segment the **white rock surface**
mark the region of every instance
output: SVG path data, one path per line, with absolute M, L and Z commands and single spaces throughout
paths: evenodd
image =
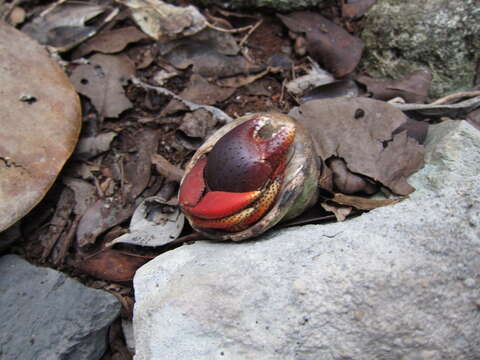
M 266 359 L 367 359 L 480 359 L 480 132 L 464 121 L 454 121 L 431 127 L 428 139 L 426 166 L 410 179 L 417 190 L 409 199 L 395 205 L 379 209 L 343 223 L 306 226 L 271 232 L 256 241 L 237 243 L 198 242 L 161 255 L 138 270 L 134 280 L 136 298 L 134 328 L 136 344 L 136 360 L 175 359 Z

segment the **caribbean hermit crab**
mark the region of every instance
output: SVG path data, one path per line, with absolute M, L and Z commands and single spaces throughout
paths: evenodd
M 279 222 L 297 216 L 316 201 L 318 193 L 317 182 L 319 170 L 311 139 L 302 126 L 288 116 L 277 113 L 256 113 L 239 118 L 227 124 L 211 136 L 197 151 L 187 166 L 185 174 L 181 182 L 179 197 L 180 206 L 194 229 L 213 239 L 239 241 L 259 235 Z

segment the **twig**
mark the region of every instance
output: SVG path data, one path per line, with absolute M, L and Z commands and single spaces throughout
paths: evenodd
M 155 165 L 157 172 L 165 177 L 170 180 L 173 180 L 179 182 L 182 178 L 184 174 L 184 170 L 174 165 L 161 155 L 159 154 L 152 154 L 151 159 L 152 163 Z
M 480 90 L 475 90 L 473 91 L 464 91 L 448 95 L 437 100 L 431 103 L 433 105 L 438 105 L 447 103 L 452 102 L 456 100 L 468 97 L 469 98 L 475 97 L 480 95 Z
M 206 26 L 217 31 L 227 33 L 238 33 L 247 31 L 253 28 L 255 26 L 253 25 L 249 25 L 244 27 L 233 29 L 226 29 L 218 27 L 206 21 Z
M 135 77 L 132 77 L 131 80 L 134 85 L 139 86 L 145 89 L 149 89 L 163 95 L 169 96 L 183 103 L 190 111 L 194 111 L 198 109 L 203 109 L 207 111 L 213 115 L 217 119 L 225 122 L 229 122 L 233 120 L 231 117 L 221 110 L 213 106 L 196 104 L 182 98 L 171 91 L 163 87 L 151 85 L 146 83 Z
M 194 232 L 194 233 L 180 237 L 164 245 L 184 244 L 182 243 L 184 243 L 202 240 L 206 240 L 206 237 L 200 233 L 198 232 Z
M 243 46 L 253 32 L 263 23 L 263 19 L 260 19 L 248 32 L 242 40 L 240 41 L 239 46 L 242 47 L 244 47 Z

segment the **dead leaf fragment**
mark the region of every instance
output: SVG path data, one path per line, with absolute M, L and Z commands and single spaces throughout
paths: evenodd
M 110 10 L 110 14 L 106 14 L 107 19 L 112 17 L 118 10 L 106 7 L 79 1 L 59 2 L 22 27 L 22 31 L 28 34 L 42 44 L 54 47 L 60 51 L 67 51 L 95 34 L 101 24 L 95 26 L 86 24 L 102 14 Z
M 75 86 L 77 91 L 89 98 L 101 116 L 106 117 L 116 117 L 122 112 L 132 107 L 132 104 L 125 94 L 123 87 L 127 81 L 135 72 L 135 67 L 128 57 L 123 55 L 110 55 L 96 54 L 89 59 L 90 64 L 78 66 L 72 73 L 70 79 Z
M 361 175 L 381 184 L 395 193 L 401 195 L 407 195 L 415 190 L 405 180 L 423 166 L 424 148 L 415 139 L 408 137 L 406 131 L 394 134 L 395 130 L 406 122 L 406 116 L 388 103 L 365 98 L 356 98 L 347 100 L 336 99 L 308 101 L 289 113 L 305 126 L 312 135 L 317 154 L 325 161 L 333 157 L 343 159 L 348 170 L 352 173 Z
M 265 70 L 265 65 L 255 65 L 250 63 L 243 56 L 229 56 L 221 53 L 207 43 L 197 42 L 189 42 L 176 47 L 175 50 L 164 56 L 176 69 L 184 70 L 191 66 L 193 67 L 193 72 L 198 74 L 206 78 L 223 78 L 243 74 L 253 73 Z
M 329 200 L 335 203 L 346 206 L 350 206 L 360 210 L 372 210 L 377 208 L 394 204 L 406 199 L 406 197 L 397 198 L 391 199 L 373 199 L 336 193 L 333 197 Z
M 92 52 L 99 52 L 105 54 L 117 53 L 125 49 L 129 44 L 138 42 L 142 40 L 149 39 L 147 35 L 133 26 L 126 27 L 115 29 L 100 33 L 79 46 L 75 51 L 73 57 L 76 58 L 83 57 L 90 54 Z
M 300 11 L 285 15 L 277 15 L 288 28 L 292 32 L 305 34 L 307 42 L 307 50 L 309 54 L 329 71 L 338 77 L 342 77 L 353 71 L 359 62 L 363 51 L 363 44 L 360 39 L 351 35 L 345 30 L 317 13 L 306 11 Z
M 133 278 L 137 269 L 143 265 L 149 260 L 139 256 L 126 255 L 121 252 L 111 248 L 105 248 L 82 261 L 78 262 L 75 266 L 80 270 L 96 278 L 109 281 L 118 282 L 124 282 L 131 281 Z
M 105 232 L 112 227 L 125 221 L 133 214 L 135 207 L 134 203 L 130 203 L 124 204 L 121 198 L 116 197 L 112 199 L 99 199 L 85 212 L 78 225 L 76 233 L 77 243 L 80 248 L 95 243 L 97 237 Z
M 203 142 L 214 132 L 214 127 L 217 122 L 210 113 L 202 109 L 199 109 L 185 115 L 180 126 L 176 131 L 175 134 L 177 142 L 186 148 L 192 150 L 198 149 Z
M 75 155 L 80 158 L 89 159 L 109 150 L 110 149 L 110 145 L 113 140 L 118 134 L 115 132 L 105 132 L 107 133 L 102 133 L 95 136 L 83 137 L 81 138 L 75 151 Z
M 159 0 L 117 0 L 131 9 L 133 18 L 145 33 L 157 40 L 171 40 L 186 36 L 190 36 L 200 31 L 206 27 L 206 20 L 196 7 L 192 6 L 182 7 L 171 5 Z
M 119 237 L 109 244 L 112 245 L 122 243 L 152 247 L 165 245 L 177 239 L 183 229 L 184 223 L 184 216 L 177 206 L 172 206 L 160 197 L 151 197 L 144 200 L 134 212 L 130 225 L 130 232 Z
M 0 137 L 0 232 L 21 218 L 42 199 L 75 147 L 80 132 L 81 122 L 81 110 L 78 95 L 66 76 L 60 68 L 37 42 L 10 26 L 0 22 L 0 82 L 2 86 L 0 90 L 0 122 L 1 126 Z
M 332 212 L 335 216 L 338 222 L 340 222 L 345 221 L 347 217 L 351 214 L 352 210 L 353 210 L 352 207 L 346 206 L 342 206 L 337 204 L 333 204 L 326 202 L 322 202 L 324 203 L 321 203 L 322 208 L 329 212 Z
M 382 79 L 376 79 L 363 75 L 358 77 L 356 80 L 367 87 L 367 92 L 371 93 L 373 98 L 386 101 L 399 96 L 409 103 L 422 103 L 426 101 L 431 84 L 432 78 L 432 73 L 428 70 L 420 70 L 408 74 L 403 78 L 398 80 Z

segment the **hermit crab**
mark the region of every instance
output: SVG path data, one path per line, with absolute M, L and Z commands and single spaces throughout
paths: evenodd
M 257 113 L 241 117 L 227 124 L 211 136 L 197 151 L 187 166 L 185 174 L 181 182 L 179 196 L 179 204 L 193 228 L 211 239 L 239 241 L 254 237 L 264 232 L 282 220 L 286 220 L 297 216 L 316 202 L 318 194 L 317 180 L 319 175 L 318 160 L 314 153 L 312 141 L 303 127 L 290 117 L 279 113 Z

